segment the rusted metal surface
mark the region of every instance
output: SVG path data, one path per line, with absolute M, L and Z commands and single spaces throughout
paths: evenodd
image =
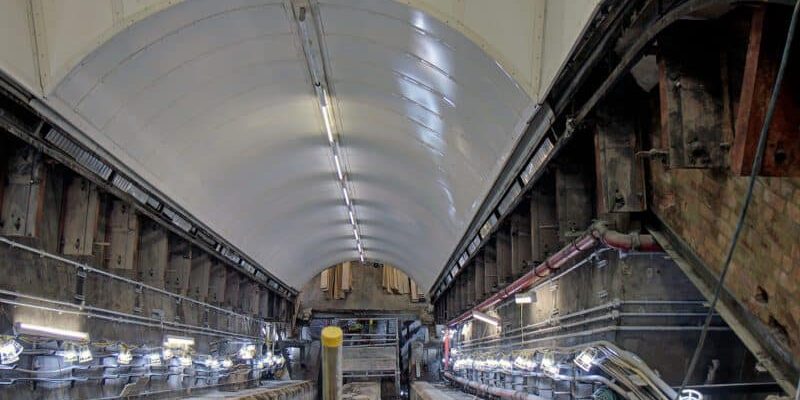
M 736 175 L 750 175 L 760 130 L 764 120 L 768 101 L 772 90 L 785 41 L 785 32 L 788 25 L 788 14 L 782 13 L 783 9 L 771 9 L 763 5 L 754 10 L 752 16 L 741 90 L 735 124 L 735 135 L 731 155 L 731 167 Z M 785 78 L 778 97 L 774 116 L 769 128 L 769 135 L 760 174 L 764 176 L 800 176 L 800 143 L 797 139 L 800 132 L 800 100 L 797 95 L 800 90 L 800 77 L 790 72 Z M 788 71 L 796 71 L 800 65 L 799 46 L 795 40 L 794 50 L 787 64 Z
M 646 210 L 645 186 L 643 160 L 635 155 L 639 148 L 634 117 L 622 103 L 616 102 L 609 106 L 604 107 L 597 112 L 595 130 L 595 151 L 596 161 L 598 213 L 621 212 L 640 212 Z M 613 106 L 619 104 L 618 108 Z
M 724 163 L 725 146 L 724 141 L 722 84 L 719 54 L 709 50 L 719 48 L 717 36 L 710 25 L 697 22 L 682 22 L 660 36 L 659 71 L 659 87 L 662 122 L 662 131 L 668 140 L 669 150 L 669 165 L 674 168 L 700 168 L 721 167 Z

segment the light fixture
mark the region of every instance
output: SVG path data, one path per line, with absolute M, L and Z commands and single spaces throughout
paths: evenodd
M 545 353 L 541 362 L 541 366 L 545 373 L 549 375 L 557 375 L 559 371 L 559 368 L 556 362 L 554 352 L 550 351 Z
M 93 356 L 89 347 L 90 346 L 82 346 L 79 352 L 78 353 L 78 362 L 80 363 L 84 363 L 89 362 L 93 360 Z
M 536 366 L 536 362 L 532 359 L 527 357 L 522 356 L 518 356 L 514 362 L 514 367 L 517 369 L 529 371 L 533 370 Z
M 498 361 L 498 365 L 501 370 L 505 372 L 511 372 L 512 370 L 512 362 L 506 358 L 504 358 Z
M 147 356 L 147 361 L 150 366 L 158 366 L 162 365 L 161 356 L 157 353 L 152 353 Z
M 354 230 L 354 236 L 362 264 L 365 260 L 363 247 L 358 245 L 360 241 L 358 230 L 358 222 L 355 217 L 345 174 L 346 169 L 342 159 L 337 135 L 334 131 L 336 124 L 335 110 L 331 105 L 329 84 L 325 75 L 324 55 L 318 39 L 319 27 L 314 16 L 308 15 L 313 11 L 305 7 L 294 8 L 298 30 L 300 34 L 302 48 L 311 77 L 313 89 L 318 102 L 324 125 L 325 134 L 330 147 L 337 176 L 348 212 L 351 224 Z
M 596 360 L 598 353 L 597 349 L 592 347 L 588 347 L 582 351 L 575 357 L 574 362 L 576 365 L 586 372 L 590 371 Z
M 23 352 L 23 347 L 13 338 L 7 338 L 0 341 L 0 364 L 10 364 L 15 362 L 19 360 L 19 355 Z
M 217 359 L 212 356 L 208 355 L 204 361 L 204 366 L 205 364 L 206 368 L 213 369 L 218 369 L 220 365 L 220 363 Z
M 41 326 L 24 323 L 15 323 L 15 330 L 18 334 L 51 338 L 64 340 L 87 341 L 89 340 L 89 334 L 85 332 L 69 330 L 51 327 Z
M 179 357 L 179 364 L 184 367 L 187 367 L 192 365 L 192 358 L 188 355 L 183 355 Z
M 223 368 L 227 369 L 232 367 L 233 365 L 233 363 L 231 359 L 229 358 L 225 358 L 222 362 L 221 364 Z
M 64 362 L 74 362 L 78 360 L 78 353 L 75 349 L 73 345 L 69 344 L 70 345 L 66 345 L 65 349 L 56 353 L 59 356 L 61 356 Z
M 476 319 L 497 327 L 498 326 L 499 326 L 501 322 L 499 318 L 492 317 L 484 313 L 474 310 L 472 313 L 472 317 Z
M 342 186 L 342 190 L 346 205 L 350 206 L 350 200 L 347 189 L 346 187 Z
M 120 365 L 129 365 L 132 360 L 132 353 L 126 348 L 122 348 L 118 354 L 117 357 L 117 363 Z
M 337 175 L 340 181 L 343 181 L 344 179 L 343 173 L 340 161 L 338 154 L 334 154 L 334 161 L 337 173 Z
M 195 343 L 194 338 L 181 336 L 167 335 L 164 341 L 164 347 L 171 348 L 185 349 L 194 345 Z
M 238 352 L 239 359 L 240 358 L 244 360 L 248 360 L 252 359 L 255 355 L 256 350 L 255 346 L 251 344 L 247 344 L 247 345 L 242 346 Z
M 536 292 L 532 290 L 531 291 L 520 293 L 515 294 L 515 303 L 518 304 L 530 304 L 536 302 L 537 298 L 536 297 Z
M 326 105 L 320 104 L 321 111 L 323 118 L 324 123 L 329 144 L 333 145 L 335 142 L 332 130 L 330 119 L 328 114 L 328 110 Z

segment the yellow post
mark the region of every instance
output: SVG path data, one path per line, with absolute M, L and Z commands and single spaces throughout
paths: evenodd
M 322 388 L 323 400 L 337 400 L 342 398 L 342 352 L 343 332 L 339 327 L 333 326 L 328 326 L 323 329 L 321 333 L 322 351 Z

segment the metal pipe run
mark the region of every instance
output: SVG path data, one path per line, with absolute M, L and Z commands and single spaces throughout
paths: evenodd
M 0 235 L 0 242 L 8 245 L 12 248 L 20 249 L 37 255 L 41 257 L 61 262 L 74 268 L 103 276 L 129 284 L 135 287 L 139 287 L 171 297 L 182 302 L 186 302 L 193 303 L 199 306 L 215 310 L 215 311 L 252 322 L 260 322 L 260 320 L 246 315 L 237 313 L 226 309 L 185 296 L 167 291 L 144 283 L 108 272 L 98 268 L 92 267 L 87 264 L 80 263 L 55 254 L 20 243 Z
M 601 243 L 609 247 L 624 251 L 637 250 L 652 252 L 657 252 L 662 250 L 651 235 L 642 235 L 634 233 L 624 234 L 608 229 L 604 223 L 600 222 L 594 224 L 582 235 L 574 241 L 549 257 L 543 262 L 527 273 L 478 305 L 449 322 L 447 326 L 453 326 L 469 318 L 473 311 L 484 311 L 493 307 L 513 295 L 529 287 L 539 280 L 565 265 L 579 255 Z
M 444 376 L 448 379 L 462 385 L 473 389 L 481 393 L 496 396 L 503 399 L 520 400 L 545 400 L 545 398 L 540 396 L 510 389 L 500 388 L 464 378 L 456 376 L 449 372 L 444 372 Z

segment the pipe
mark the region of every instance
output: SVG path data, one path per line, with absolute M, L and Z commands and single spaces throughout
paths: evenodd
M 473 311 L 484 311 L 493 307 L 509 297 L 533 285 L 536 281 L 549 275 L 552 271 L 557 270 L 582 253 L 600 243 L 612 248 L 625 251 L 638 250 L 656 252 L 662 250 L 651 235 L 642 235 L 634 233 L 624 234 L 608 229 L 605 223 L 598 222 L 590 226 L 586 232 L 574 241 L 549 257 L 535 268 L 476 306 L 449 322 L 447 326 L 453 326 L 471 317 Z
M 479 392 L 499 397 L 503 399 L 520 400 L 544 400 L 545 398 L 536 395 L 510 389 L 501 388 L 470 380 L 461 377 L 455 376 L 449 372 L 444 372 L 444 376 L 448 379 L 464 386 L 469 387 Z

